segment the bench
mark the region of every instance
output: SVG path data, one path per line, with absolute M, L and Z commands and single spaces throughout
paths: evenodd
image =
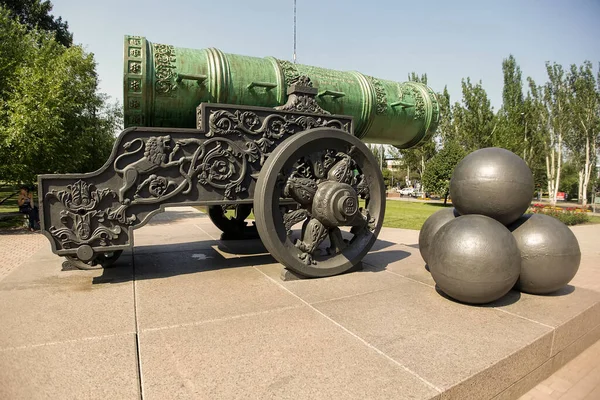
M 8 212 L 6 213 L 0 213 L 0 220 L 2 220 L 21 217 L 22 219 L 23 217 L 23 224 L 25 227 L 29 227 L 29 222 L 28 215 L 23 213 L 17 212 Z

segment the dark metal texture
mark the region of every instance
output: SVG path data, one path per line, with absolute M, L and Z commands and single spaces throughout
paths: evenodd
M 292 136 L 278 146 L 266 162 L 259 175 L 255 192 L 255 213 L 257 227 L 264 245 L 275 258 L 289 269 L 303 276 L 310 277 L 330 276 L 346 272 L 358 264 L 374 244 L 382 224 L 385 210 L 385 189 L 382 176 L 377 163 L 369 149 L 358 139 L 339 130 L 317 128 Z M 281 199 L 293 199 L 299 208 L 289 211 L 282 209 Z M 302 228 L 299 239 L 293 240 L 293 226 L 302 223 Z M 359 208 L 359 197 L 365 200 L 364 207 Z M 343 232 L 341 227 L 348 227 L 350 232 Z
M 518 156 L 507 150 L 499 148 L 485 148 L 473 152 L 466 156 L 456 167 L 453 173 L 450 184 L 450 195 L 454 206 L 461 215 L 472 214 L 480 214 L 493 218 L 506 225 L 515 221 L 526 211 L 530 204 L 533 196 L 534 188 L 533 176 L 527 164 Z
M 458 217 L 441 227 L 433 239 L 434 245 L 430 248 L 429 261 L 429 266 L 432 277 L 441 290 L 449 296 L 461 302 L 476 304 L 492 302 L 502 297 L 513 287 L 519 276 L 521 269 L 521 258 L 516 240 L 511 233 L 505 226 L 493 219 L 482 215 L 465 215 Z
M 222 231 L 221 240 L 241 240 L 253 238 L 258 238 L 258 233 L 254 224 L 248 225 L 246 219 L 252 211 L 252 204 L 240 204 L 236 205 L 216 205 L 208 206 L 208 215 L 214 225 Z M 226 215 L 227 210 L 233 210 L 235 215 L 230 217 Z
M 431 246 L 434 245 L 433 238 L 442 226 L 459 216 L 459 215 L 455 208 L 445 208 L 438 211 L 433 214 L 426 220 L 421 229 L 419 235 L 419 247 L 420 253 L 425 263 L 428 263 L 429 255 L 431 250 Z
M 75 257 L 86 263 L 94 263 L 101 255 L 132 247 L 132 230 L 145 224 L 152 216 L 169 205 L 195 205 L 252 204 L 258 175 L 269 156 L 283 141 L 299 132 L 318 127 L 326 127 L 331 131 L 338 131 L 347 136 L 352 136 L 352 117 L 324 114 L 316 103 L 313 87 L 298 88 L 285 106 L 278 110 L 260 107 L 244 107 L 221 104 L 201 104 L 198 108 L 198 129 L 154 128 L 130 128 L 121 133 L 115 144 L 109 159 L 99 171 L 85 174 L 40 175 L 38 180 L 41 209 L 41 225 L 43 233 L 50 239 L 53 251 L 59 255 Z
M 509 226 L 516 240 L 521 256 L 521 271 L 517 286 L 521 291 L 534 294 L 547 294 L 560 289 L 568 284 L 577 272 L 580 264 L 581 254 L 578 242 L 572 231 L 562 222 L 550 216 L 539 214 L 527 214 L 520 218 L 513 224 Z

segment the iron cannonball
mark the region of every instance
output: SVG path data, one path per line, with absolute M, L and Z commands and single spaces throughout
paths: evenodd
M 509 227 L 515 238 L 521 254 L 521 272 L 516 287 L 523 292 L 534 294 L 547 294 L 560 289 L 568 284 L 577 272 L 580 264 L 581 254 L 578 242 L 572 231 L 562 222 L 550 216 L 539 214 L 528 214 L 521 217 Z
M 450 183 L 450 195 L 454 206 L 461 215 L 472 214 L 480 214 L 493 218 L 506 225 L 515 221 L 526 211 L 532 200 L 534 189 L 534 183 L 532 173 L 523 159 L 508 150 L 500 148 L 484 148 L 469 154 L 454 169 Z
M 521 268 L 521 258 L 515 238 L 506 227 L 494 219 L 481 215 L 466 215 L 458 217 L 441 227 L 433 239 L 435 245 L 431 247 L 429 257 L 429 266 L 431 274 L 439 289 L 449 296 L 464 303 L 479 304 L 492 302 L 504 296 L 514 285 L 518 279 Z
M 424 261 L 428 263 L 430 248 L 434 236 L 442 226 L 459 216 L 459 215 L 455 208 L 445 208 L 438 211 L 431 215 L 425 222 L 420 230 L 419 239 L 419 247 L 420 253 Z

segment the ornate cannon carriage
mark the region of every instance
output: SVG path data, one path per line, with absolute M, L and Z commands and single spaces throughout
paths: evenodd
M 133 246 L 133 231 L 148 222 L 154 214 L 171 205 L 200 205 L 208 207 L 210 219 L 224 232 L 222 239 L 252 237 L 252 227 L 244 221 L 254 210 L 256 231 L 269 252 L 289 270 L 306 277 L 323 277 L 345 272 L 358 265 L 374 243 L 382 225 L 385 209 L 385 190 L 379 164 L 364 142 L 391 144 L 400 148 L 416 146 L 435 131 L 440 110 L 435 95 L 427 86 L 412 82 L 400 83 L 381 80 L 355 72 L 341 72 L 295 64 L 273 58 L 258 58 L 227 54 L 215 49 L 193 50 L 152 43 L 141 37 L 126 36 L 124 51 L 124 115 L 126 129 L 118 136 L 108 161 L 98 171 L 82 174 L 41 175 L 38 180 L 42 230 L 51 242 L 53 252 L 68 259 L 71 264 L 83 269 L 108 267 L 124 250 Z M 235 209 L 235 217 L 226 217 L 226 209 Z

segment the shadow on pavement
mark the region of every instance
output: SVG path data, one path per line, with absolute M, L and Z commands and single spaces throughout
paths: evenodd
M 120 257 L 112 267 L 102 270 L 102 275 L 92 278 L 92 284 L 103 284 L 127 282 L 133 280 L 158 279 L 182 275 L 243 267 L 248 267 L 278 263 L 267 251 L 260 240 L 240 240 L 238 241 L 210 241 L 144 246 L 135 247 L 133 252 Z M 377 254 L 384 256 L 384 265 L 369 263 L 368 271 L 376 272 L 384 270 L 387 264 L 408 257 L 411 253 L 395 250 L 381 252 Z M 384 249 L 396 244 L 388 241 L 378 240 L 373 247 L 373 251 Z

